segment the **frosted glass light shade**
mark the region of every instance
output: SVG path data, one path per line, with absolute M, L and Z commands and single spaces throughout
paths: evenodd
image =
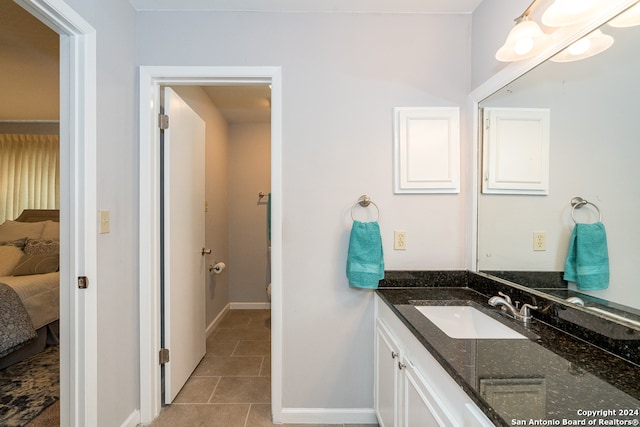
M 547 9 L 542 16 L 541 21 L 545 26 L 554 27 L 559 27 L 566 26 L 578 23 L 593 17 L 595 13 L 599 10 L 599 6 L 608 0 L 556 0 Z
M 630 27 L 640 25 L 640 3 L 637 4 L 628 9 L 624 12 L 608 22 L 609 25 L 613 27 L 620 28 Z
M 614 42 L 614 37 L 604 34 L 598 29 L 587 35 L 566 48 L 550 59 L 552 62 L 569 62 L 584 59 L 600 53 L 609 48 Z
M 516 24 L 509 34 L 503 46 L 497 51 L 495 56 L 497 60 L 505 62 L 515 61 L 528 58 L 534 56 L 546 48 L 551 44 L 551 37 L 542 31 L 536 22 L 525 19 Z

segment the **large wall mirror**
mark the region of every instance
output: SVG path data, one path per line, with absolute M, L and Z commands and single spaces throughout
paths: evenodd
M 640 258 L 640 57 L 640 27 L 614 28 L 605 23 L 601 28 L 602 32 L 611 35 L 615 41 L 609 49 L 593 57 L 573 62 L 546 61 L 521 76 L 479 103 L 480 110 L 488 108 L 541 108 L 550 110 L 549 191 L 544 195 L 478 193 L 477 270 L 544 291 L 563 299 L 577 294 L 590 304 L 628 312 L 633 318 L 640 314 L 640 280 L 638 273 Z M 576 285 L 561 281 L 573 225 L 571 199 L 581 196 L 599 208 L 607 234 L 610 274 L 610 284 L 606 290 L 577 292 Z M 597 212 L 591 204 L 574 211 L 577 222 L 597 222 Z M 534 232 L 546 234 L 546 251 L 534 250 Z M 525 272 L 541 273 L 531 275 Z

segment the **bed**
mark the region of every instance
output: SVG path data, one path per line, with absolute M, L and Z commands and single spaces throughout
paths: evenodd
M 0 370 L 42 351 L 49 345 L 58 345 L 59 314 L 59 210 L 31 210 L 27 209 L 15 220 L 8 220 L 0 225 L 0 314 L 0 360 Z

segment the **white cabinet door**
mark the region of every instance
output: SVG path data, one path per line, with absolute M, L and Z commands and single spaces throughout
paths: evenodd
M 482 193 L 545 195 L 549 193 L 550 110 L 537 108 L 485 108 L 483 111 L 485 124 L 483 138 L 483 178 Z
M 380 427 L 394 427 L 398 426 L 398 405 L 399 375 L 398 362 L 400 358 L 400 349 L 386 327 L 380 322 L 376 322 L 376 355 L 375 400 L 376 412 Z
M 420 374 L 408 359 L 403 362 L 402 367 L 404 388 L 403 393 L 404 397 L 403 406 L 403 427 L 453 427 L 455 423 L 448 412 L 448 410 L 440 400 L 431 386 Z

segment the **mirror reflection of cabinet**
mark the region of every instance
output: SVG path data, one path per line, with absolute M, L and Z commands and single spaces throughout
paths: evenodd
M 483 193 L 518 194 L 548 194 L 549 188 L 549 134 L 550 110 L 538 108 L 484 108 L 483 113 L 483 176 L 482 189 Z

